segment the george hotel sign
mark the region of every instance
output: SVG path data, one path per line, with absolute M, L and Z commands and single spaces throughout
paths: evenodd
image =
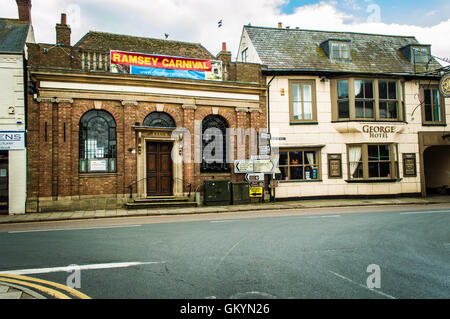
M 376 138 L 381 139 L 390 137 L 390 135 L 394 135 L 397 131 L 396 127 L 392 125 L 363 125 L 362 128 L 362 132 L 366 134 L 370 138 Z

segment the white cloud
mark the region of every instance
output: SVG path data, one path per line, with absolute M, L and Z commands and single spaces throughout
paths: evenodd
M 250 23 L 255 26 L 276 27 L 278 22 L 283 22 L 283 26 L 298 27 L 306 29 L 345 31 L 414 36 L 422 43 L 432 45 L 432 53 L 437 56 L 450 58 L 450 42 L 445 40 L 450 38 L 450 19 L 430 27 L 423 27 L 411 25 L 376 23 L 369 23 L 370 19 L 352 16 L 338 9 L 335 1 L 322 1 L 315 4 L 299 7 L 290 14 L 281 13 L 279 7 L 288 0 L 230 0 L 226 1 L 212 0 L 162 0 L 140 1 L 106 0 L 34 0 L 32 11 L 33 22 L 37 42 L 55 43 L 55 24 L 59 22 L 60 14 L 68 11 L 72 14 L 74 5 L 80 8 L 81 18 L 77 25 L 72 27 L 72 38 L 75 43 L 89 30 L 93 30 L 149 37 L 164 38 L 164 33 L 170 34 L 169 39 L 183 41 L 201 43 L 215 55 L 220 51 L 222 42 L 227 42 L 227 47 L 235 57 L 243 25 Z M 2 6 L 2 16 L 16 18 L 18 13 L 15 0 L 7 0 Z M 224 25 L 218 29 L 217 22 L 222 19 Z M 354 4 L 353 0 L 348 0 L 347 4 Z

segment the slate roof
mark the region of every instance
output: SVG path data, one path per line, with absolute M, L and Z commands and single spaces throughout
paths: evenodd
M 296 29 L 287 29 L 244 26 L 263 64 L 267 66 L 267 70 L 296 71 L 313 71 L 359 73 L 394 74 L 412 74 L 426 71 L 425 66 L 413 65 L 400 50 L 409 45 L 420 45 L 415 37 L 405 36 L 396 36 L 343 32 L 319 31 Z M 321 46 L 324 42 L 331 39 L 351 40 L 351 61 L 344 62 L 331 61 Z M 443 67 L 434 59 L 429 65 L 428 70 Z
M 20 54 L 24 52 L 24 49 L 29 30 L 29 23 L 15 19 L 10 19 L 0 18 L 0 53 L 15 54 Z
M 156 54 L 174 56 L 181 56 L 190 58 L 205 59 L 214 59 L 214 56 L 205 48 L 201 44 L 159 39 L 132 36 L 93 31 L 90 31 L 73 47 L 86 50 L 105 51 L 115 50 L 141 53 Z

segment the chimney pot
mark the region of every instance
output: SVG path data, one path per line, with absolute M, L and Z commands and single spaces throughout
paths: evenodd
M 62 13 L 61 16 L 61 24 L 63 25 L 67 25 L 67 15 L 64 13 Z
M 282 22 L 279 22 L 278 24 L 278 28 L 280 28 L 281 30 L 282 26 Z
M 18 6 L 19 20 L 22 21 L 30 22 L 31 24 L 31 6 L 32 8 L 31 0 L 16 0 L 17 6 Z
M 227 47 L 226 42 L 223 42 L 222 45 L 222 51 L 227 51 Z

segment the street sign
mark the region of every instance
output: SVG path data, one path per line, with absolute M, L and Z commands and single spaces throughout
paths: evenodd
M 262 197 L 263 195 L 263 187 L 250 187 L 249 189 L 249 193 L 250 197 Z
M 271 156 L 269 155 L 251 155 L 251 160 L 270 160 L 271 158 Z
M 261 132 L 260 135 L 260 139 L 270 140 L 271 138 L 271 134 L 269 133 Z
M 270 155 L 271 153 L 271 149 L 270 145 L 263 145 L 261 146 L 260 144 L 259 149 L 259 154 L 262 155 Z
M 250 160 L 236 160 L 234 161 L 235 167 L 235 173 L 252 173 L 254 169 L 254 161 Z
M 265 181 L 264 180 L 264 173 L 247 173 L 245 177 L 246 181 L 251 182 Z
M 253 168 L 253 172 L 258 173 L 271 173 L 273 170 L 274 166 L 271 160 L 254 160 Z
M 263 181 L 260 181 L 256 182 L 249 182 L 249 187 L 265 187 L 265 182 Z

